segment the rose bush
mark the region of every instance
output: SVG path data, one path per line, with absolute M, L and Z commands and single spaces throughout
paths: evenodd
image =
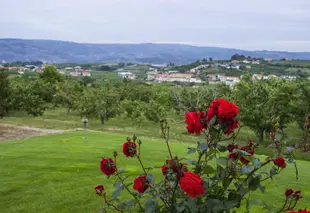
M 246 203 L 247 212 L 250 212 L 250 191 L 260 190 L 263 194 L 265 190 L 264 182 L 278 174 L 285 168 L 287 163 L 292 163 L 296 166 L 292 153 L 293 149 L 289 147 L 283 156 L 281 141 L 276 138 L 276 127 L 270 133 L 273 145 L 276 151 L 275 157 L 268 157 L 263 161 L 255 155 L 256 144 L 249 140 L 246 145 L 239 147 L 235 142 L 240 129 L 237 117 L 239 113 L 238 106 L 224 99 L 217 99 L 211 103 L 209 108 L 204 112 L 188 112 L 185 116 L 187 131 L 191 134 L 203 134 L 206 142 L 197 142 L 197 146 L 188 148 L 188 154 L 196 153 L 197 159 L 174 156 L 169 144 L 169 127 L 166 120 L 161 121 L 161 129 L 170 159 L 163 160 L 164 164 L 157 171 L 163 176 L 155 181 L 155 177 L 151 172 L 154 167 L 145 167 L 140 155 L 142 148 L 142 141 L 135 136 L 127 139 L 122 148 L 124 156 L 135 158 L 140 165 L 142 174 L 132 180 L 128 181 L 129 177 L 125 176 L 125 170 L 119 168 L 116 162 L 118 154 L 114 152 L 114 159 L 108 158 L 102 158 L 100 165 L 101 171 L 108 177 L 113 176 L 120 180 L 114 184 L 114 192 L 110 195 L 104 192 L 103 185 L 95 186 L 96 194 L 103 197 L 106 205 L 102 212 L 112 211 L 117 212 L 130 212 L 189 213 L 223 213 L 238 209 L 242 203 Z M 277 210 L 261 202 L 267 212 L 297 212 L 295 208 L 297 203 L 301 198 L 301 192 L 286 188 L 283 198 L 283 205 L 279 204 Z M 129 200 L 124 200 L 119 197 L 124 190 L 133 198 Z M 233 142 L 227 146 L 224 141 Z M 309 212 L 305 209 L 298 212 Z

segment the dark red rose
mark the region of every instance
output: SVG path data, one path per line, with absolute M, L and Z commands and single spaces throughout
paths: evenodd
M 307 211 L 306 207 L 304 210 L 299 210 L 298 212 L 292 211 L 287 213 L 310 213 L 310 211 Z
M 204 184 L 203 180 L 197 175 L 193 173 L 189 172 L 184 172 L 184 174 L 182 178 L 181 176 L 180 182 L 180 186 L 183 191 L 189 196 L 195 198 L 198 196 L 203 195 L 205 194 L 205 190 L 203 186 Z
M 226 123 L 227 126 L 224 132 L 224 134 L 229 135 L 234 132 L 233 131 L 233 130 L 238 128 L 238 124 L 239 124 L 238 120 L 231 119 L 227 119 L 227 120 L 223 122 Z
M 293 194 L 295 192 L 291 189 L 286 189 L 285 194 L 286 198 L 287 197 Z
M 99 185 L 93 188 L 95 189 L 97 195 L 101 196 L 104 190 L 104 186 L 103 185 Z
M 133 142 L 127 141 L 129 142 L 125 142 L 123 145 L 123 152 L 126 157 L 132 157 L 136 155 L 136 147 L 137 147 L 135 143 Z
M 229 153 L 229 158 L 233 160 L 237 160 L 238 156 L 237 153 L 231 153 L 230 155 Z
M 168 168 L 166 165 L 164 165 L 160 168 L 162 169 L 162 174 L 165 176 L 167 172 Z
M 134 181 L 134 185 L 133 186 L 134 190 L 138 191 L 139 193 L 143 193 L 149 188 L 149 184 L 147 180 L 146 176 L 141 176 L 137 177 Z
M 116 166 L 114 162 L 111 158 L 102 158 L 101 162 L 100 163 L 100 168 L 103 173 L 108 176 L 109 176 L 115 173 L 116 171 Z
M 234 104 L 226 100 L 221 98 L 221 99 L 214 100 L 210 105 L 210 107 L 207 113 L 207 122 L 209 123 L 215 115 L 217 118 L 219 118 L 223 120 L 227 119 L 231 119 L 235 117 L 239 112 L 238 107 Z
M 301 197 L 301 191 L 296 191 L 291 195 L 297 199 L 300 199 Z
M 252 156 L 253 154 L 254 156 L 254 149 L 247 146 L 244 146 L 239 149 L 245 151 L 248 153 Z M 247 159 L 242 156 L 241 155 L 240 160 L 242 163 L 247 165 L 249 162 Z
M 185 115 L 185 116 L 187 127 L 188 132 L 192 134 L 194 133 L 199 135 L 204 127 L 204 125 L 202 123 L 202 121 L 204 114 L 203 112 L 187 112 Z
M 284 158 L 279 156 L 275 158 L 277 159 L 274 160 L 274 164 L 278 166 L 279 167 L 285 168 L 286 167 L 286 163 Z
M 238 149 L 238 145 L 236 144 L 229 144 L 227 148 L 230 153 L 229 156 L 229 158 L 233 160 L 237 160 L 238 156 L 237 153 L 231 153 L 236 149 Z

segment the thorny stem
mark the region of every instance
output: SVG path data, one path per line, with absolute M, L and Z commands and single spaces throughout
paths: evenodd
M 169 125 L 168 127 L 166 122 L 164 127 L 163 125 L 162 128 L 162 133 L 166 143 L 167 147 L 171 160 L 173 160 L 171 149 L 169 143 L 169 136 L 170 130 Z
M 246 183 L 250 176 L 251 176 L 258 170 L 272 161 L 273 160 L 268 160 L 262 164 L 259 168 L 256 168 L 249 173 L 249 174 L 243 182 L 242 185 L 241 183 L 237 189 L 237 191 L 239 191 L 243 184 L 244 183 Z
M 139 155 L 136 155 L 137 158 L 139 162 L 146 177 L 147 177 L 147 173 L 145 168 L 141 160 L 140 155 L 140 144 L 139 146 Z M 168 205 L 165 200 L 161 197 L 161 199 L 164 203 L 164 204 L 168 210 Z M 154 188 L 150 185 L 149 185 L 151 189 L 157 190 Z M 156 192 L 157 194 L 157 191 Z
M 117 176 L 120 180 L 127 191 L 130 195 L 134 197 L 134 198 L 137 202 L 141 210 L 143 210 L 143 208 L 139 200 L 129 189 L 125 184 L 124 181 L 118 172 L 117 166 L 116 168 L 116 174 Z M 116 155 L 114 158 L 115 164 L 116 166 Z
M 112 206 L 115 210 L 119 212 L 123 213 L 125 212 L 115 206 L 114 204 L 109 202 L 106 197 L 106 196 L 105 192 L 103 196 L 105 202 L 108 206 Z
M 288 198 L 286 198 L 285 202 L 282 207 L 277 213 L 281 213 L 281 212 L 285 211 L 285 209 L 286 206 L 288 201 Z M 289 208 L 286 209 L 287 210 L 289 210 Z M 289 207 L 290 207 L 290 206 L 289 205 Z

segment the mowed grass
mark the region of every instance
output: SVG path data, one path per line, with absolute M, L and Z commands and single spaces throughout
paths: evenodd
M 36 212 L 69 213 L 93 213 L 100 209 L 103 205 L 101 198 L 95 195 L 93 187 L 99 184 L 103 184 L 109 194 L 113 191 L 114 178 L 107 179 L 100 171 L 99 164 L 101 157 L 111 157 L 114 150 L 119 152 L 118 162 L 120 167 L 126 169 L 125 173 L 131 176 L 127 181 L 131 181 L 142 172 L 135 158 L 125 158 L 120 150 L 127 136 L 122 134 L 89 132 L 87 140 L 83 138 L 83 132 L 77 131 L 67 133 L 36 137 L 18 141 L 0 142 L 0 213 L 32 213 Z M 309 182 L 310 170 L 310 162 L 298 161 L 299 173 L 299 180 L 296 181 L 293 166 L 289 165 L 281 174 L 272 181 L 266 182 L 267 192 L 263 194 L 259 192 L 251 193 L 253 199 L 262 200 L 270 204 L 280 205 L 283 201 L 283 192 L 286 187 L 302 190 L 304 197 L 300 203 L 299 207 L 310 207 L 310 186 Z M 153 166 L 156 182 L 162 179 L 160 167 L 168 156 L 164 142 L 159 139 L 142 140 L 142 158 L 146 167 Z M 178 143 L 171 143 L 173 154 L 190 158 L 196 157 L 186 155 L 186 145 Z M 265 210 L 261 210 L 259 206 L 255 206 L 250 213 L 266 212 Z M 237 212 L 245 212 L 244 206 Z

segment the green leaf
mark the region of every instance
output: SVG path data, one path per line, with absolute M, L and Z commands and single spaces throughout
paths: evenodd
M 152 174 L 147 174 L 147 179 L 150 184 L 153 184 L 155 180 L 155 176 Z
M 252 162 L 253 162 L 255 168 L 260 168 L 261 164 L 260 160 L 258 158 L 254 158 Z
M 228 159 L 227 157 L 220 157 L 216 160 L 217 164 L 221 164 L 226 166 Z
M 187 154 L 191 154 L 196 152 L 196 148 L 188 148 Z
M 239 149 L 237 152 L 238 152 L 245 156 L 251 156 L 251 154 L 245 151 Z
M 276 133 L 275 138 L 277 141 L 281 141 L 283 139 L 283 135 L 278 133 Z
M 151 198 L 147 200 L 145 204 L 145 209 L 146 209 L 148 213 L 150 213 L 154 212 L 157 208 L 157 200 L 153 198 Z
M 214 116 L 210 121 L 208 125 L 210 126 L 214 125 L 217 119 L 217 116 Z
M 197 148 L 198 151 L 203 151 L 207 149 L 208 147 L 209 146 L 205 143 L 200 143 Z
M 203 173 L 206 174 L 211 174 L 215 172 L 215 170 L 212 166 L 208 165 L 207 166 L 203 168 Z
M 124 187 L 122 183 L 123 182 L 119 182 L 115 183 L 114 187 L 115 189 L 113 193 L 112 194 L 112 199 L 114 199 L 118 197 L 118 195 L 119 197 L 121 193 L 124 189 Z
M 264 186 L 260 184 L 258 186 L 261 192 L 264 193 L 265 191 L 265 186 Z
M 183 200 L 181 203 L 177 203 L 175 204 L 175 208 L 177 212 L 181 212 L 184 211 L 185 207 L 186 208 L 185 202 Z
M 205 204 L 208 210 L 212 210 L 213 213 L 222 213 L 225 209 L 226 211 L 226 208 L 224 204 L 221 200 L 217 199 L 211 199 L 211 198 L 207 200 Z
M 119 174 L 121 174 L 126 170 L 124 168 L 120 168 L 118 171 Z
M 243 165 L 240 170 L 241 173 L 244 174 L 248 174 L 252 172 L 253 168 L 248 165 Z
M 229 210 L 235 207 L 237 207 L 241 204 L 239 202 L 235 201 L 224 201 L 224 204 L 227 210 Z

